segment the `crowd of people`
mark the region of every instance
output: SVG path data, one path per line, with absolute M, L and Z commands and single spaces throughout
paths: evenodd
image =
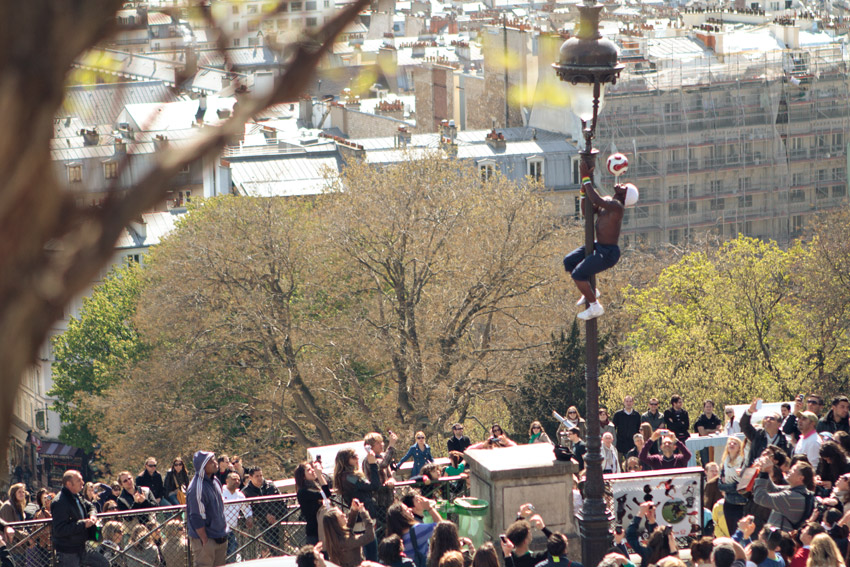
M 599 410 L 604 473 L 682 468 L 693 458 L 685 442 L 693 435 L 726 434 L 725 448 L 718 462 L 710 460 L 706 451 L 698 452 L 705 470 L 704 506 L 712 520 L 705 525 L 706 537 L 690 545 L 693 565 L 777 567 L 843 567 L 848 548 L 850 487 L 850 400 L 839 395 L 823 417 L 824 401 L 819 395 L 799 396 L 776 412 L 761 411 L 761 400 L 755 400 L 740 416 L 727 407 L 720 419 L 711 400 L 704 401 L 702 413 L 692 423 L 680 396 L 672 396 L 669 409 L 661 410 L 659 400 L 650 398 L 646 412 L 640 413 L 630 395 L 610 418 L 607 407 Z M 446 444 L 450 465 L 438 467 L 424 432 L 416 432 L 411 446 L 401 455 L 396 434 L 369 433 L 363 439 L 364 459 L 350 448 L 337 452 L 332 470 L 325 471 L 320 458 L 299 464 L 293 477 L 308 544 L 298 552 L 298 567 L 321 567 L 326 559 L 342 567 L 377 564 L 393 567 L 555 567 L 556 562 L 579 567 L 567 557 L 567 536 L 549 531 L 531 505 L 521 506 L 516 522 L 508 526 L 496 546 L 488 543 L 477 548 L 460 536 L 456 525 L 440 515 L 433 493 L 440 477 L 459 484 L 466 480 L 464 453 L 471 449 L 498 449 L 517 445 L 497 423 L 490 427 L 487 438 L 474 444 L 457 422 Z M 169 553 L 185 554 L 189 545 L 197 567 L 213 567 L 238 559 L 236 532 L 239 524 L 256 527 L 268 549 L 281 551 L 280 531 L 271 528 L 280 518 L 282 509 L 267 500 L 252 502 L 248 499 L 279 494 L 260 467 L 243 467 L 241 459 L 200 451 L 193 456 L 193 476 L 179 457 L 162 477 L 156 458 L 148 458 L 138 476 L 122 470 L 115 485 L 84 483 L 78 471 L 67 471 L 58 495 L 42 489 L 31 506 L 25 485 L 15 483 L 0 511 L 3 524 L 35 518 L 51 518 L 51 535 L 31 538 L 29 545 L 6 549 L 27 534 L 24 530 L 5 529 L 0 537 L 0 554 L 6 567 L 48 566 L 51 545 L 60 566 L 164 567 Z M 677 565 L 678 545 L 670 530 L 656 522 L 656 502 L 643 502 L 629 525 L 612 529 L 613 547 L 602 563 L 623 566 L 636 554 L 644 565 Z M 551 440 L 538 420 L 529 425 L 527 442 L 557 445 L 569 450 L 581 470 L 575 482 L 581 486 L 586 450 L 587 422 L 572 405 Z M 186 503 L 186 528 L 179 519 L 157 526 L 141 514 L 134 523 L 95 516 L 109 511 L 136 511 Z M 410 475 L 416 486 L 397 491 L 398 466 L 412 460 Z M 547 537 L 547 549 L 536 553 L 529 551 L 534 528 Z M 85 544 L 92 538 L 100 540 L 96 552 Z M 332 503 L 332 486 L 344 507 Z

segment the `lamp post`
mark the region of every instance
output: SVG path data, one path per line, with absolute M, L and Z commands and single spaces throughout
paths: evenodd
M 594 0 L 586 0 L 578 8 L 580 13 L 577 34 L 563 43 L 560 49 L 559 61 L 553 65 L 559 78 L 569 85 L 571 109 L 582 121 L 585 148 L 580 152 L 582 161 L 590 167 L 595 165 L 597 150 L 592 148 L 592 139 L 595 131 L 598 114 L 604 102 L 604 84 L 614 84 L 624 66 L 618 63 L 617 47 L 599 33 L 599 16 L 603 7 Z M 596 319 L 586 320 L 586 393 L 587 441 L 585 494 L 582 507 L 578 514 L 581 534 L 583 565 L 596 566 L 610 547 L 610 520 L 604 500 L 600 427 L 598 416 L 599 398 L 598 369 L 598 336 Z M 594 245 L 594 216 L 591 203 L 586 203 L 585 224 L 585 250 L 588 255 L 592 253 Z M 592 289 L 596 289 L 595 277 L 590 280 Z

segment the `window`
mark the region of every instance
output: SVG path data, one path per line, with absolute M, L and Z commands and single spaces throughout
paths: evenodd
M 306 18 L 306 27 L 309 28 L 313 28 L 318 26 L 318 19 L 315 17 L 310 17 Z
M 791 203 L 804 202 L 805 200 L 805 191 L 801 189 L 791 190 L 789 199 Z
M 330 0 L 324 0 L 324 2 L 323 4 L 325 9 L 330 8 Z
M 302 11 L 303 3 L 300 1 L 295 1 L 290 3 L 290 10 L 293 12 L 298 12 Z
M 543 182 L 544 160 L 540 158 L 536 158 L 534 159 L 528 159 L 527 164 L 527 174 L 531 177 L 536 181 Z
M 826 181 L 828 178 L 828 171 L 825 169 L 819 169 L 818 172 L 818 181 Z
M 723 190 L 723 182 L 720 180 L 713 180 L 715 181 L 710 181 L 710 189 L 712 193 L 721 193 Z
M 650 210 L 649 206 L 641 206 L 635 208 L 635 217 L 638 219 L 644 219 L 649 218 Z
M 679 186 L 672 186 L 668 188 L 668 200 L 675 200 L 680 198 L 680 190 Z
M 752 195 L 748 195 L 744 196 L 738 196 L 738 207 L 743 208 L 747 208 L 752 207 L 753 199 Z
M 233 38 L 232 43 L 233 43 L 233 47 L 239 47 L 240 45 L 240 38 Z
M 104 162 L 103 165 L 104 179 L 113 179 L 117 177 L 118 166 L 117 162 Z
M 802 230 L 804 223 L 804 219 L 803 215 L 794 215 L 792 218 L 792 231 L 796 233 Z
M 842 197 L 846 196 L 846 185 L 835 185 L 832 189 L 832 194 L 833 198 Z
M 495 172 L 496 165 L 494 161 L 489 160 L 485 161 L 479 162 L 479 168 L 481 179 L 482 181 L 486 181 L 492 178 Z
M 680 231 L 677 229 L 673 229 L 668 232 L 668 239 L 671 245 L 676 245 L 679 243 L 680 237 Z
M 576 185 L 580 184 L 580 158 L 573 158 L 572 163 L 572 183 Z
M 835 146 L 839 146 L 843 145 L 843 133 L 834 133 L 832 136 L 832 145 Z
M 126 258 L 125 259 L 127 264 L 136 263 L 136 264 L 140 263 L 140 255 L 138 254 L 129 254 L 124 257 Z
M 247 25 L 247 30 L 250 32 L 254 32 L 258 30 L 259 28 L 259 20 L 250 20 Z
M 256 37 L 251 37 L 249 38 L 248 39 L 248 46 L 255 46 L 259 45 L 259 39 Z
M 305 10 L 308 11 L 316 11 L 317 9 L 317 2 L 314 0 L 308 0 L 305 4 Z
M 73 183 L 82 181 L 82 165 L 78 164 L 75 164 L 68 166 L 68 170 L 69 182 Z
M 747 177 L 745 178 L 739 178 L 738 181 L 738 187 L 740 191 L 745 191 L 751 189 L 751 178 Z
M 233 21 L 233 31 L 238 31 L 240 27 L 240 23 L 239 21 L 235 21 L 234 23 Z
M 258 12 L 258 7 L 255 5 L 248 5 L 247 8 L 247 13 L 250 14 L 257 14 Z
M 842 167 L 832 168 L 832 179 L 835 180 L 841 180 L 845 178 L 845 168 Z
M 820 187 L 820 186 L 816 188 L 816 199 L 824 199 L 829 197 L 829 188 L 827 187 Z
M 710 204 L 710 210 L 721 210 L 725 209 L 725 198 L 717 198 L 715 199 L 711 199 Z
M 285 2 L 280 2 L 276 7 L 277 11 L 283 13 L 283 12 L 287 12 L 289 7 L 287 3 Z
M 237 15 L 239 14 L 239 6 L 234 4 L 233 6 L 232 4 L 232 14 Z
M 792 177 L 792 186 L 800 186 L 805 184 L 805 174 L 803 173 L 794 173 Z

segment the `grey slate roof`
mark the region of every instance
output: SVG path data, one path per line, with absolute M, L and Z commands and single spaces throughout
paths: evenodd
M 123 107 L 128 104 L 167 102 L 178 100 L 174 91 L 162 81 L 133 82 L 79 86 L 73 86 L 67 89 L 65 100 L 59 116 L 77 116 L 85 126 L 109 125 L 114 126 Z

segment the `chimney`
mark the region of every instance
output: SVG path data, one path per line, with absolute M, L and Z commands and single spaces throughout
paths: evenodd
M 84 145 L 89 146 L 97 145 L 99 140 L 99 135 L 96 129 L 93 128 L 89 130 L 85 129 L 80 129 L 80 134 L 84 140 Z
M 122 139 L 116 138 L 114 142 L 114 151 L 115 155 L 126 155 L 127 149 L 126 142 Z
M 140 240 L 144 241 L 147 237 L 147 224 L 141 216 L 139 216 L 131 222 L 128 228 L 138 236 Z
M 155 136 L 154 141 L 154 147 L 156 151 L 161 151 L 167 148 L 168 144 L 168 138 L 163 135 L 159 134 Z
M 407 127 L 405 126 L 399 126 L 397 132 L 395 136 L 395 147 L 400 148 L 406 147 L 411 141 L 412 136 Z

